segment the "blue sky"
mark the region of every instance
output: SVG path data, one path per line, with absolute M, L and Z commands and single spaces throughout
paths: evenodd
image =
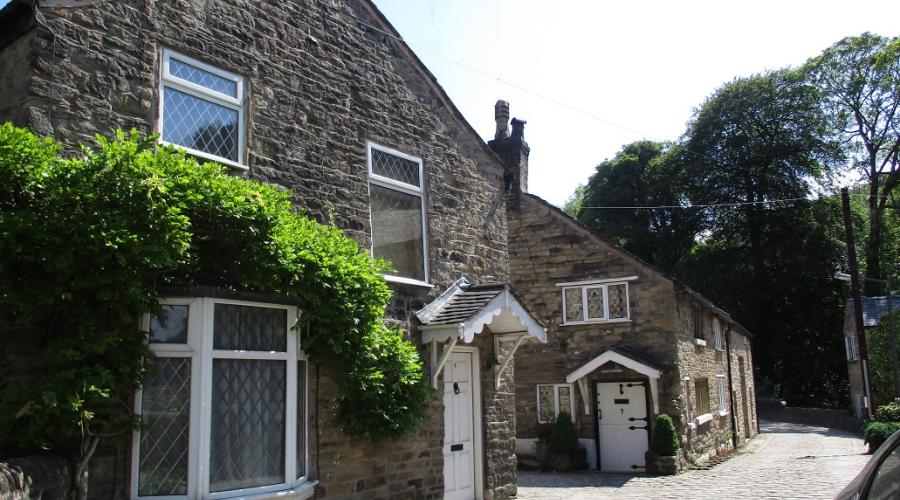
M 433 73 L 475 129 L 487 140 L 494 136 L 493 104 L 499 97 L 511 101 L 511 115 L 527 120 L 525 135 L 531 147 L 529 190 L 560 206 L 593 171 L 594 165 L 615 155 L 622 145 L 639 139 L 674 140 L 681 135 L 694 109 L 722 83 L 769 69 L 800 64 L 843 37 L 870 31 L 887 36 L 899 35 L 900 2 L 875 0 L 857 5 L 837 1 L 757 0 L 739 3 L 719 0 L 651 1 L 633 0 L 625 1 L 453 0 L 375 0 L 376 4 Z

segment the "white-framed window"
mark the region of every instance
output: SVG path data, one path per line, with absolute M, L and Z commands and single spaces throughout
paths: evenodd
M 858 393 L 853 395 L 852 401 L 853 405 L 853 413 L 855 417 L 860 418 L 866 418 L 866 399 L 864 395 Z
M 182 148 L 192 155 L 238 168 L 245 169 L 245 89 L 243 77 L 223 70 L 208 64 L 164 48 L 161 57 L 160 100 L 160 112 L 159 129 L 161 142 Z
M 718 318 L 714 317 L 712 318 L 713 340 L 714 348 L 721 351 L 725 349 L 725 341 L 723 331 L 722 333 L 721 323 Z
M 610 281 L 609 282 L 587 283 L 576 286 L 562 286 L 563 324 L 570 324 L 611 321 L 624 321 L 630 318 L 629 294 L 627 281 L 618 282 Z
M 289 306 L 207 298 L 163 299 L 157 312 L 144 318 L 143 327 L 149 334 L 149 345 L 155 356 L 153 369 L 135 398 L 135 413 L 141 416 L 142 428 L 133 434 L 131 498 L 228 498 L 287 491 L 313 491 L 308 481 L 307 424 L 307 364 L 295 330 L 296 309 Z
M 720 415 L 724 415 L 728 413 L 728 409 L 726 405 L 726 381 L 724 375 L 716 375 L 717 384 L 718 404 L 718 410 Z
M 575 420 L 575 411 L 574 390 L 572 384 L 537 384 L 537 419 L 539 423 L 546 423 L 554 421 L 561 411 L 569 413 L 573 421 Z
M 368 141 L 367 152 L 373 256 L 384 258 L 393 266 L 396 272 L 385 276 L 387 280 L 428 285 L 427 230 L 423 163 L 421 159 Z
M 855 361 L 859 359 L 859 355 L 857 339 L 855 336 L 844 336 L 845 344 L 845 349 L 846 359 L 849 361 Z

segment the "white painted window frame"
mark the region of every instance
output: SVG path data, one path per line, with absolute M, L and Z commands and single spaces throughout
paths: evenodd
M 130 497 L 134 499 L 166 500 L 196 498 L 214 499 L 237 498 L 260 498 L 279 497 L 289 494 L 293 498 L 307 498 L 313 495 L 315 482 L 309 480 L 309 461 L 308 396 L 309 392 L 308 361 L 306 365 L 304 403 L 307 415 L 304 419 L 305 447 L 303 451 L 306 475 L 295 479 L 297 459 L 296 432 L 298 400 L 290 395 L 297 394 L 298 362 L 308 360 L 299 343 L 299 335 L 294 326 L 298 312 L 294 306 L 267 303 L 202 297 L 198 298 L 166 298 L 159 301 L 159 305 L 185 305 L 189 307 L 188 320 L 188 336 L 186 344 L 148 344 L 156 357 L 191 357 L 191 393 L 189 425 L 188 480 L 187 495 L 155 496 L 138 496 L 138 487 L 140 452 L 140 430 L 133 431 L 132 444 Z M 285 453 L 285 483 L 209 493 L 209 467 L 212 384 L 213 359 L 251 359 L 282 360 L 286 362 Z M 214 304 L 229 304 L 285 310 L 287 315 L 287 331 L 286 352 L 213 350 Z M 134 409 L 136 416 L 141 414 L 142 390 L 135 393 Z M 144 315 L 141 324 L 143 331 L 149 331 L 150 315 Z
M 712 321 L 713 336 L 713 346 L 715 350 L 720 351 L 725 351 L 724 335 L 721 326 L 721 321 L 717 317 L 713 317 L 711 321 Z
M 571 325 L 597 323 L 606 323 L 627 322 L 631 321 L 630 312 L 630 291 L 629 278 L 623 278 L 612 280 L 604 280 L 593 282 L 561 283 L 556 285 L 561 288 L 563 309 L 562 312 L 562 325 Z M 609 319 L 609 301 L 608 286 L 625 285 L 625 299 L 626 313 L 625 317 Z M 581 289 L 582 320 L 568 320 L 568 305 L 566 297 L 566 290 Z M 592 317 L 588 316 L 588 301 L 587 294 L 589 289 L 598 289 L 602 289 L 604 302 L 603 317 Z
M 221 69 L 167 48 L 162 48 L 161 57 L 159 92 L 159 143 L 174 146 L 194 156 L 226 165 L 241 170 L 247 170 L 246 159 L 246 131 L 245 92 L 244 77 Z M 163 140 L 163 130 L 165 113 L 164 102 L 165 86 L 238 112 L 238 162 L 233 160 Z M 182 62 L 236 83 L 236 97 L 218 92 L 211 89 L 177 77 L 170 73 L 170 61 L 173 57 Z
M 857 361 L 859 358 L 859 353 L 858 349 L 857 340 L 855 336 L 844 336 L 845 344 L 845 349 L 846 359 L 849 361 Z
M 724 375 L 717 375 L 716 378 L 717 382 L 718 404 L 718 410 L 720 417 L 728 414 L 728 410 L 726 398 L 726 381 Z
M 560 412 L 560 403 L 559 390 L 561 387 L 565 387 L 569 389 L 570 397 L 570 407 L 568 412 L 574 422 L 576 421 L 575 404 L 575 397 L 574 384 L 562 383 L 548 384 L 536 384 L 536 397 L 537 419 L 538 423 L 549 423 L 551 421 L 541 420 L 541 408 L 540 391 L 541 387 L 553 387 L 554 407 L 554 419 L 557 418 Z
M 428 238 L 427 209 L 425 191 L 424 163 L 422 159 L 376 143 L 368 140 L 366 144 L 367 168 L 369 185 L 375 185 L 385 188 L 416 196 L 420 199 L 422 218 L 421 223 L 422 227 L 424 280 L 388 274 L 383 275 L 386 281 L 401 283 L 432 288 L 430 281 Z M 417 163 L 419 171 L 419 186 L 395 180 L 389 177 L 378 175 L 373 172 L 372 151 L 377 150 L 383 153 L 399 157 L 403 159 Z M 374 235 L 375 229 L 372 223 L 371 190 L 370 193 L 369 211 L 370 215 L 370 227 L 373 233 L 370 252 L 374 257 Z

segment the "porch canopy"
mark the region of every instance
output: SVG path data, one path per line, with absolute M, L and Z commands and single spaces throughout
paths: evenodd
M 487 326 L 494 335 L 494 343 L 514 342 L 512 349 L 498 361 L 500 368 L 495 375 L 495 384 L 499 386 L 500 377 L 508 366 L 519 346 L 531 339 L 546 343 L 546 331 L 513 295 L 509 283 L 472 284 L 466 278 L 461 278 L 437 298 L 415 313 L 421 324 L 422 342 L 431 345 L 432 386 L 437 388 L 437 379 L 449 354 L 458 342 L 471 343 Z M 448 342 L 439 360 L 437 357 L 437 344 Z M 494 349 L 499 357 L 500 349 Z
M 570 384 L 577 383 L 581 394 L 584 407 L 585 415 L 590 415 L 589 397 L 587 383 L 587 376 L 602 366 L 610 362 L 618 364 L 648 377 L 650 388 L 650 393 L 654 414 L 659 414 L 658 381 L 662 371 L 658 364 L 621 346 L 611 346 L 594 358 L 567 375 L 566 382 Z

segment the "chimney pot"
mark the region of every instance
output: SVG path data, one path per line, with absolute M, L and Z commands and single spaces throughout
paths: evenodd
M 495 139 L 503 139 L 509 137 L 509 129 L 508 125 L 509 119 L 509 102 L 502 100 L 498 100 L 495 105 L 495 118 L 496 126 Z
M 523 120 L 520 120 L 514 117 L 511 122 L 512 128 L 512 137 L 524 138 L 524 127 L 527 122 Z

